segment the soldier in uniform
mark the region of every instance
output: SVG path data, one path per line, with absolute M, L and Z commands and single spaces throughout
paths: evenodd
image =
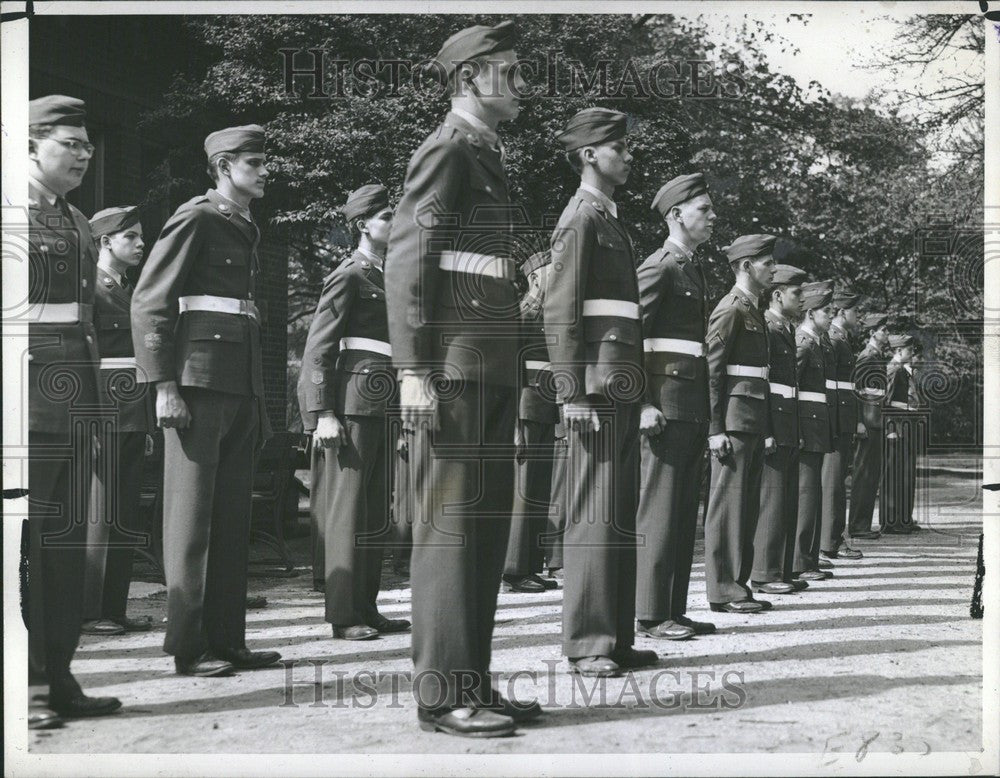
M 515 69 L 514 24 L 505 22 L 492 27 L 479 25 L 458 32 L 445 42 L 436 60 L 452 96 L 452 110 L 412 156 L 390 234 L 385 276 L 393 361 L 399 371 L 402 420 L 416 428 L 411 441 L 421 460 L 410 567 L 415 683 L 420 728 L 461 736 L 486 737 L 510 735 L 518 721 L 541 714 L 537 703 L 520 706 L 491 689 L 489 671 L 493 626 L 509 531 L 514 472 L 514 429 L 516 417 L 520 329 L 511 226 L 513 219 L 497 125 L 519 113 L 518 90 L 524 86 Z
M 862 552 L 849 546 L 844 539 L 847 520 L 847 497 L 846 480 L 853 452 L 854 440 L 867 434 L 865 426 L 858 418 L 858 404 L 853 382 L 855 363 L 854 350 L 851 341 L 858 328 L 857 295 L 843 290 L 834 293 L 832 302 L 834 315 L 827 333 L 834 357 L 835 395 L 837 405 L 836 426 L 832 442 L 833 450 L 824 457 L 822 469 L 822 514 L 820 556 L 829 560 L 838 558 L 857 559 L 862 558 Z
M 544 317 L 555 384 L 567 428 L 567 451 L 564 546 L 563 653 L 568 659 L 570 673 L 603 677 L 657 662 L 656 652 L 634 650 L 636 551 L 635 520 L 639 487 L 639 419 L 643 387 L 640 306 L 631 241 L 612 198 L 616 188 L 627 182 L 632 158 L 626 142 L 627 116 L 619 111 L 590 107 L 575 114 L 558 137 L 574 170 L 580 174 L 580 185 L 562 213 L 552 237 L 552 267 L 546 295 Z
M 60 717 L 108 715 L 122 706 L 118 698 L 87 697 L 71 672 L 70 665 L 79 641 L 82 616 L 92 438 L 86 412 L 100 409 L 97 366 L 99 361 L 93 315 L 97 253 L 86 217 L 66 201 L 66 195 L 80 185 L 93 152 L 85 125 L 85 105 L 81 99 L 52 94 L 29 102 L 29 247 L 28 407 L 29 659 L 29 680 L 49 683 L 48 711 L 31 712 L 30 728 L 48 728 L 61 725 Z M 72 385 L 76 392 L 65 392 L 65 385 Z
M 832 353 L 825 347 L 824 338 L 832 317 L 830 306 L 833 294 L 833 284 L 829 280 L 802 284 L 803 320 L 796 332 L 799 430 L 801 440 L 798 472 L 799 484 L 798 511 L 793 568 L 798 580 L 824 580 L 832 576 L 820 568 L 819 551 L 821 530 L 822 488 L 821 476 L 823 457 L 832 450 L 833 428 L 830 416 L 831 395 L 835 398 L 835 387 L 828 393 L 827 382 L 833 374 Z
M 560 418 L 555 400 L 542 321 L 542 310 L 547 273 L 550 269 L 550 256 L 548 251 L 535 254 L 527 259 L 520 270 L 529 284 L 520 304 L 521 319 L 524 325 L 526 342 L 521 352 L 521 364 L 523 372 L 515 439 L 517 446 L 513 510 L 503 578 L 512 592 L 539 593 L 559 587 L 554 577 L 540 577 L 544 565 L 552 479 L 555 426 Z
M 760 486 L 765 453 L 765 439 L 770 436 L 768 371 L 769 359 L 767 330 L 760 308 L 760 298 L 771 285 L 775 264 L 773 255 L 775 236 L 756 234 L 741 236 L 724 249 L 735 275 L 735 285 L 719 302 L 710 317 L 706 338 L 708 353 L 710 426 L 709 449 L 716 460 L 712 468 L 709 504 L 705 522 L 706 576 L 707 595 L 712 611 L 744 614 L 761 612 L 772 606 L 768 601 L 754 599 L 748 585 L 753 561 L 753 546 L 760 504 Z
M 915 417 L 920 405 L 911 363 L 914 351 L 914 341 L 910 335 L 890 335 L 888 339 L 893 354 L 886 368 L 888 385 L 885 401 L 884 425 L 885 451 L 881 490 L 879 497 L 879 517 L 882 534 L 910 534 L 917 527 L 912 517 L 915 496 L 917 448 L 919 443 Z
M 865 429 L 865 435 L 859 434 L 855 442 L 848 528 L 848 533 L 852 539 L 877 539 L 881 533 L 872 530 L 872 520 L 882 472 L 882 408 L 887 386 L 885 349 L 888 343 L 887 315 L 879 313 L 868 313 L 862 318 L 861 327 L 868 335 L 868 341 L 856 360 L 853 379 L 859 406 L 860 419 Z
M 100 356 L 100 386 L 106 405 L 114 409 L 113 426 L 102 439 L 100 463 L 93 483 L 94 503 L 100 514 L 91 524 L 85 591 L 85 622 L 82 629 L 85 634 L 107 635 L 150 630 L 153 622 L 149 617 L 131 618 L 126 615 L 134 548 L 149 541 L 140 528 L 140 504 L 144 456 L 148 436 L 154 429 L 151 395 L 136 379 L 130 317 L 132 284 L 125 272 L 141 263 L 144 246 L 140 213 L 138 207 L 117 207 L 101 210 L 90 221 L 91 231 L 99 249 L 95 296 L 94 317 Z
M 808 582 L 793 580 L 793 558 L 798 502 L 798 474 L 799 442 L 797 394 L 795 323 L 801 315 L 801 286 L 807 277 L 805 271 L 790 265 L 780 264 L 775 267 L 768 309 L 764 313 L 767 329 L 770 355 L 769 386 L 770 441 L 765 441 L 765 449 L 771 449 L 765 456 L 761 480 L 760 511 L 754 542 L 754 556 L 751 577 L 753 590 L 769 594 L 790 594 L 808 587 Z M 779 247 L 788 245 L 783 241 L 776 246 L 776 255 Z
M 647 394 L 640 418 L 642 476 L 639 506 L 636 521 L 638 534 L 636 611 L 638 633 L 660 639 L 681 640 L 716 631 L 713 624 L 691 621 L 686 614 L 708 430 L 709 409 L 705 335 L 708 316 L 707 283 L 702 266 L 695 257 L 696 249 L 711 237 L 716 214 L 702 173 L 678 176 L 662 186 L 651 204 L 668 226 L 666 242 L 640 265 L 637 272 L 643 320 L 643 338 Z
M 164 559 L 168 593 L 168 619 L 164 650 L 173 656 L 178 674 L 208 677 L 273 665 L 281 658 L 275 651 L 252 652 L 245 645 L 248 548 L 255 452 L 271 434 L 264 408 L 260 316 L 254 298 L 259 267 L 257 251 L 260 235 L 249 209 L 250 200 L 263 196 L 268 173 L 264 151 L 265 132 L 257 124 L 215 131 L 204 140 L 209 172 L 217 186 L 181 205 L 163 228 L 143 270 L 133 296 L 131 313 L 134 345 L 141 380 L 156 386 L 156 419 L 164 431 Z
M 385 187 L 371 183 L 351 193 L 342 209 L 345 219 L 361 234 L 356 252 L 327 276 L 306 341 L 298 387 L 304 430 L 312 432 L 311 481 L 320 543 L 324 546 L 326 621 L 332 625 L 333 638 L 365 640 L 410 628 L 410 621 L 383 617 L 376 606 L 382 567 L 382 542 L 377 538 L 389 529 L 389 441 L 386 408 L 395 391 L 395 377 L 392 371 L 383 275 L 384 256 L 393 215 Z

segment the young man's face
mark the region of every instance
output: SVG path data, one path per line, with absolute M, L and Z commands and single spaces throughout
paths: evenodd
M 363 223 L 362 233 L 367 235 L 369 239 L 377 248 L 384 249 L 387 245 L 392 221 L 393 213 L 392 208 L 385 208 L 367 219 Z
M 628 179 L 633 159 L 625 140 L 622 139 L 591 147 L 592 151 L 585 151 L 586 158 L 593 164 L 601 178 L 615 187 L 623 185 Z
M 811 310 L 813 323 L 818 331 L 823 332 L 828 330 L 833 317 L 832 307 L 828 305 L 823 307 Z
M 35 165 L 35 173 L 41 182 L 58 195 L 64 195 L 80 186 L 94 151 L 82 147 L 90 145 L 86 128 L 61 125 L 55 125 L 47 138 L 29 140 L 29 157 Z M 77 146 L 75 151 L 71 146 Z
M 888 328 L 886 325 L 882 325 L 873 331 L 872 336 L 878 346 L 883 347 L 888 343 Z
M 101 237 L 101 248 L 109 250 L 118 261 L 129 267 L 136 267 L 142 260 L 144 245 L 142 227 L 139 222 L 125 230 L 111 235 L 105 235 Z
M 900 362 L 908 363 L 912 361 L 913 357 L 913 350 L 912 345 L 897 349 L 897 357 Z
M 746 260 L 743 264 L 752 280 L 761 288 L 766 289 L 771 286 L 776 263 L 771 253 L 750 260 Z
M 710 196 L 704 193 L 675 207 L 674 215 L 678 222 L 684 227 L 691 238 L 700 245 L 711 237 L 716 216 Z
M 857 310 L 854 308 L 849 308 L 847 309 L 842 309 L 840 313 L 844 323 L 851 332 L 855 332 L 859 326 Z
M 518 116 L 520 109 L 520 99 L 526 92 L 526 85 L 520 73 L 520 68 L 516 66 L 517 58 L 513 49 L 489 55 L 485 60 L 480 61 L 480 71 L 473 77 L 472 82 L 484 107 L 499 121 L 510 121 Z
M 239 152 L 234 159 L 229 162 L 228 175 L 235 189 L 252 199 L 263 197 L 266 181 L 269 175 L 264 154 L 257 152 Z
M 781 314 L 793 321 L 798 319 L 801 314 L 801 285 L 786 285 L 778 288 L 776 298 L 779 302 Z

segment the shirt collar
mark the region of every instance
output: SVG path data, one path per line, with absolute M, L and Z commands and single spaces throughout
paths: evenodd
M 481 134 L 486 142 L 493 147 L 499 148 L 501 146 L 497 132 L 489 127 L 483 120 L 471 113 L 460 108 L 452 107 L 451 112 L 458 116 L 468 123 Z
M 667 236 L 664 246 L 669 243 L 676 247 L 681 254 L 686 259 L 692 259 L 694 255 L 694 251 L 689 248 L 678 239 L 673 236 Z
M 359 246 L 357 249 L 358 252 L 368 258 L 375 268 L 381 271 L 383 270 L 383 260 L 376 255 Z
M 223 200 L 230 205 L 233 211 L 250 223 L 253 223 L 252 217 L 249 208 L 245 208 L 226 196 L 221 194 L 218 189 L 215 189 L 216 194 Z
M 735 288 L 739 289 L 742 293 L 750 299 L 755 305 L 759 303 L 759 298 L 757 294 L 752 293 L 742 286 L 737 282 L 735 284 Z
M 581 181 L 580 188 L 595 196 L 610 213 L 614 218 L 618 218 L 617 206 L 615 202 L 598 189 Z
M 59 196 L 39 180 L 33 176 L 29 176 L 31 184 L 34 186 L 50 205 L 55 205 Z
M 912 376 L 913 374 L 913 369 L 911 365 L 907 363 L 901 363 L 903 364 L 903 368 L 907 371 L 908 374 Z
M 99 261 L 98 267 L 106 274 L 118 283 L 118 285 L 124 287 L 124 280 L 121 274 L 109 266 L 102 265 Z
M 787 327 L 791 327 L 791 322 L 787 317 L 780 313 L 770 308 L 765 309 L 765 315 L 783 326 Z

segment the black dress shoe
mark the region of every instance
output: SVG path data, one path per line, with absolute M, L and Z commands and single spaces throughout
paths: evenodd
M 542 585 L 547 590 L 553 590 L 558 589 L 558 583 L 555 579 L 545 578 L 537 574 L 531 574 L 530 578 Z
M 392 633 L 403 632 L 409 630 L 411 626 L 411 621 L 404 619 L 390 619 L 378 614 L 376 618 L 367 625 L 375 629 L 380 633 Z
M 706 635 L 716 633 L 716 625 L 712 623 L 695 621 L 689 618 L 685 615 L 675 616 L 674 621 L 679 624 L 689 627 L 694 630 L 696 635 Z
M 126 632 L 141 632 L 150 631 L 153 625 L 151 617 L 147 616 L 137 618 L 133 618 L 126 616 L 112 618 L 112 621 L 123 627 Z
M 834 565 L 830 561 L 820 558 L 818 561 L 818 568 L 823 569 L 833 569 Z
M 747 614 L 758 613 L 764 610 L 760 602 L 748 599 L 723 603 L 710 603 L 710 609 L 715 612 L 725 612 L 737 614 Z
M 259 595 L 249 595 L 246 600 L 246 609 L 260 609 L 266 607 L 267 603 L 266 597 Z
M 649 650 L 641 650 L 631 647 L 613 651 L 610 657 L 618 666 L 624 669 L 634 669 L 654 665 L 658 662 L 660 657 L 655 651 Z
M 860 550 L 844 545 L 838 551 L 838 555 L 840 558 L 851 559 L 859 559 L 863 558 L 863 554 Z
M 588 656 L 582 657 L 568 658 L 569 672 L 582 675 L 586 677 L 617 677 L 620 673 L 620 666 L 608 656 Z
M 805 580 L 793 580 L 785 582 L 788 583 L 797 591 L 803 591 L 809 588 L 809 583 Z
M 752 587 L 754 592 L 773 594 L 791 594 L 796 592 L 797 590 L 792 584 L 781 581 L 775 582 L 753 582 Z
M 509 591 L 516 592 L 537 594 L 545 592 L 546 588 L 541 582 L 537 581 L 531 576 L 513 576 L 503 575 L 504 582 L 508 584 Z
M 767 611 L 773 609 L 773 605 L 770 601 L 751 598 L 749 601 L 759 604 L 761 606 L 762 610 Z
M 536 719 L 544 712 L 537 700 L 524 703 L 509 700 L 493 689 L 493 694 L 489 703 L 478 707 L 513 719 L 516 724 Z
M 883 527 L 882 534 L 887 535 L 906 535 L 910 534 L 912 530 L 910 528 L 898 525 L 890 525 Z
M 344 626 L 332 625 L 332 635 L 334 639 L 355 640 L 369 640 L 379 637 L 379 631 L 371 626 L 363 625 L 358 625 Z
M 198 677 L 215 677 L 231 675 L 234 669 L 234 665 L 229 662 L 216 657 L 207 652 L 193 659 L 184 659 L 175 656 L 175 669 L 177 674 Z
M 850 535 L 852 540 L 860 539 L 869 540 L 876 540 L 880 538 L 882 532 L 876 531 L 867 531 Z
M 802 581 L 813 581 L 826 580 L 833 575 L 825 571 L 817 570 L 807 570 L 801 572 L 795 573 L 796 579 Z
M 82 634 L 98 636 L 111 636 L 125 634 L 126 630 L 125 627 L 109 619 L 102 619 L 86 621 L 82 624 L 80 630 Z
M 113 713 L 121 708 L 121 703 L 119 699 L 114 697 L 88 697 L 82 691 L 70 697 L 59 697 L 49 694 L 48 707 L 63 718 L 76 718 L 101 716 Z
M 312 586 L 312 591 L 320 593 L 325 593 L 325 581 L 318 581 L 314 580 Z
M 280 652 L 272 651 L 252 651 L 244 647 L 239 649 L 218 649 L 213 653 L 221 659 L 228 662 L 237 670 L 250 670 L 264 668 L 277 664 L 281 658 Z
M 564 574 L 562 568 L 550 568 L 547 572 L 547 577 L 556 580 L 564 580 Z
M 57 714 L 51 711 L 45 710 L 37 710 L 33 711 L 29 711 L 28 722 L 28 730 L 40 730 L 61 728 L 64 723 L 61 717 Z
M 482 738 L 505 737 L 513 734 L 515 730 L 515 722 L 511 717 L 499 714 L 484 708 L 460 708 L 453 710 L 434 713 L 421 710 L 418 714 L 419 727 L 424 731 L 439 732 L 461 737 Z
M 653 622 L 647 622 L 645 625 L 642 621 L 638 621 L 636 630 L 637 634 L 643 635 L 657 639 L 674 640 L 687 640 L 695 635 L 695 631 L 690 627 L 678 623 L 672 620 L 667 620 L 659 623 Z

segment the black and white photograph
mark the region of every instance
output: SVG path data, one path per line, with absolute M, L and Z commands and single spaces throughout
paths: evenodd
M 1000 775 L 1000 422 L 1000 106 L 1000 2 L 603 2 L 361 1 L 3 2 L 2 7 L 2 201 L 4 774 L 13 776 L 528 775 Z

